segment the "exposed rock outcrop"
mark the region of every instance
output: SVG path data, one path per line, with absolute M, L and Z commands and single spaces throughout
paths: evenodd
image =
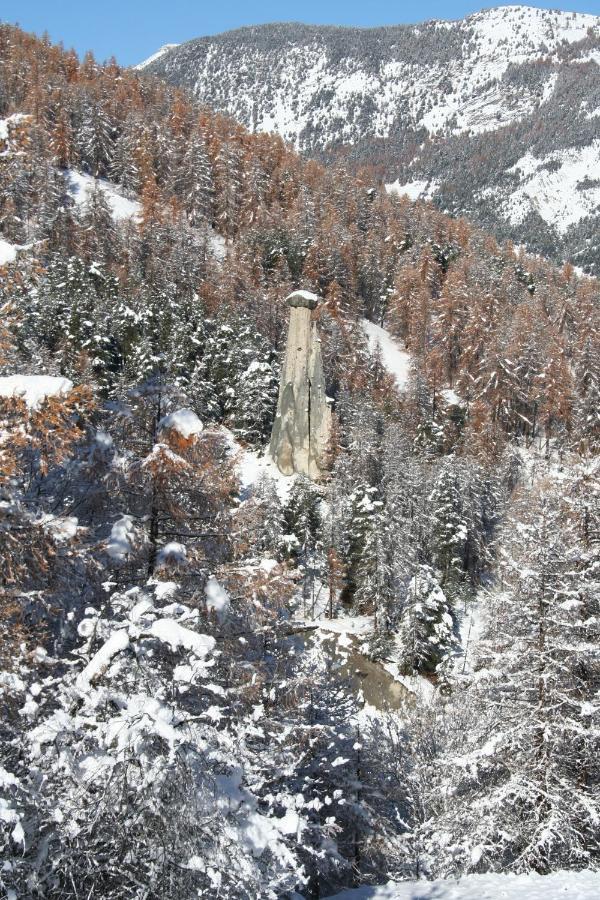
M 319 480 L 324 473 L 331 426 L 331 411 L 326 396 L 322 360 L 317 325 L 312 318 L 312 312 L 318 304 L 318 297 L 307 291 L 295 291 L 285 300 L 291 310 L 286 350 L 281 378 L 277 411 L 270 444 L 270 453 L 283 475 L 303 474 L 314 480 Z

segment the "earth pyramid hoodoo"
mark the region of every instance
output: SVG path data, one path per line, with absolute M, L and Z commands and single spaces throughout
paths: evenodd
M 320 299 L 310 292 L 299 290 L 288 296 L 285 303 L 291 308 L 286 350 L 281 376 L 277 410 L 272 432 L 270 447 L 271 455 L 283 475 L 302 474 L 318 481 L 324 473 L 331 426 L 331 410 L 326 395 L 320 342 L 317 325 L 311 316 Z

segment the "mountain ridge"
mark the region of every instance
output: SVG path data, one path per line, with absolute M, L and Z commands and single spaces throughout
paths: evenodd
M 353 169 L 368 167 L 378 179 L 402 185 L 426 181 L 425 197 L 452 214 L 465 215 L 499 235 L 559 260 L 568 259 L 593 274 L 599 271 L 598 250 L 594 241 L 600 207 L 600 187 L 592 182 L 600 160 L 595 152 L 581 160 L 581 178 L 567 189 L 578 191 L 575 220 L 562 224 L 554 210 L 564 205 L 565 188 L 560 177 L 550 187 L 554 194 L 540 207 L 515 168 L 528 153 L 543 165 L 558 170 L 565 160 L 555 154 L 592 146 L 598 133 L 600 41 L 600 17 L 510 5 L 489 9 L 455 21 L 434 20 L 416 25 L 381 26 L 373 29 L 281 23 L 249 27 L 187 41 L 143 69 L 191 91 L 200 103 L 230 115 L 253 131 L 274 131 L 306 155 L 328 160 L 340 158 Z M 467 173 L 475 176 L 457 197 L 454 187 Z M 515 191 L 522 211 L 513 212 Z M 498 156 L 489 172 L 486 160 Z

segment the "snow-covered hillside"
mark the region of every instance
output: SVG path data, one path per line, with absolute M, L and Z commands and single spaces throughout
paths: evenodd
M 352 142 L 369 137 L 387 137 L 394 133 L 399 116 L 408 117 L 413 127 L 451 133 L 491 131 L 530 112 L 540 100 L 539 90 L 531 91 L 501 83 L 508 68 L 554 54 L 561 43 L 574 44 L 600 25 L 598 16 L 542 10 L 521 6 L 508 6 L 484 11 L 455 22 L 434 21 L 419 25 L 364 30 L 293 25 L 260 26 L 191 41 L 169 49 L 164 48 L 140 66 L 191 88 L 200 100 L 228 112 L 256 131 L 276 131 L 302 149 L 311 150 L 337 141 Z M 543 85 L 542 99 L 553 92 L 555 76 L 551 74 Z
M 600 16 L 507 5 L 483 11 L 458 21 L 433 21 L 418 25 L 360 29 L 280 24 L 253 27 L 190 41 L 158 55 L 143 68 L 193 92 L 200 102 L 231 115 L 252 130 L 277 132 L 305 153 L 328 157 L 344 146 L 344 161 L 351 165 L 373 164 L 397 193 L 430 200 L 453 214 L 463 215 L 536 252 L 572 261 L 592 273 L 600 270 L 595 234 L 598 230 L 598 111 L 600 107 Z
M 600 209 L 600 179 L 592 177 L 592 173 L 600 174 L 600 138 L 589 145 L 554 152 L 540 159 L 528 152 L 510 169 L 519 175 L 519 186 L 507 196 L 500 188 L 489 189 L 488 196 L 499 202 L 506 218 L 518 225 L 533 211 L 538 213 L 545 222 L 556 227 L 559 233 L 563 233 L 587 216 L 597 213 Z

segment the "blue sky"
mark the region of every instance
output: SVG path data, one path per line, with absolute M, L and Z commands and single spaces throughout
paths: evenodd
M 419 21 L 432 18 L 459 18 L 483 7 L 503 4 L 483 0 L 479 3 L 460 0 L 415 0 L 411 2 L 391 2 L 385 0 L 260 0 L 137 0 L 0 0 L 0 20 L 18 24 L 26 30 L 40 34 L 47 31 L 53 41 L 62 41 L 67 48 L 73 47 L 81 54 L 90 48 L 101 62 L 113 54 L 121 64 L 128 65 L 141 61 L 167 42 L 181 42 L 197 36 L 216 33 L 244 25 L 276 21 L 299 21 L 318 24 L 342 24 L 366 26 Z M 600 14 L 600 0 L 581 0 L 577 2 L 556 0 L 549 4 L 532 2 L 528 5 Z

